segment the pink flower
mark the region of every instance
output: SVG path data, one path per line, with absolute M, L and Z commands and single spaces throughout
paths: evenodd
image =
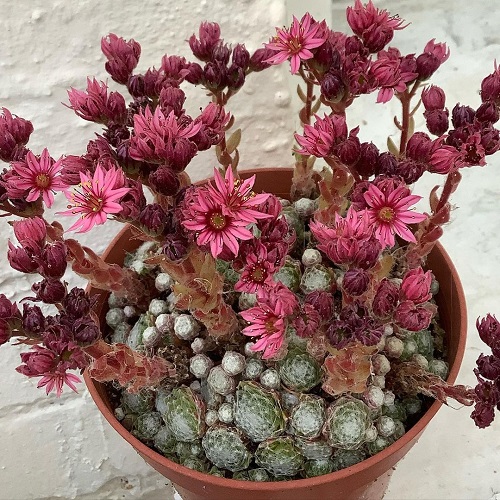
M 414 80 L 419 75 L 415 72 L 411 71 L 412 67 L 406 67 L 402 64 L 405 60 L 400 55 L 397 49 L 391 48 L 387 51 L 383 51 L 379 52 L 377 60 L 371 66 L 370 72 L 376 82 L 377 87 L 381 87 L 378 94 L 377 99 L 377 103 L 384 103 L 390 100 L 393 96 L 395 92 L 404 92 L 406 89 L 406 84 Z
M 394 234 L 396 234 L 406 241 L 416 242 L 414 235 L 406 225 L 408 223 L 417 223 L 423 221 L 428 216 L 407 209 L 422 198 L 416 195 L 411 195 L 409 189 L 402 185 L 389 189 L 383 192 L 372 183 L 364 195 L 365 201 L 369 207 L 368 212 L 370 221 L 374 226 L 374 234 L 383 246 L 394 246 L 395 242 Z
M 66 196 L 71 203 L 68 210 L 64 212 L 60 212 L 61 215 L 80 215 L 80 218 L 67 230 L 71 231 L 79 228 L 79 232 L 87 232 L 95 225 L 103 224 L 106 220 L 108 214 L 116 214 L 121 212 L 122 206 L 116 202 L 131 190 L 124 187 L 124 177 L 121 171 L 113 167 L 106 171 L 99 164 L 92 178 L 83 173 L 80 173 L 81 185 L 72 192 L 68 191 L 65 192 Z
M 328 116 L 325 114 L 323 119 L 316 115 L 314 125 L 304 125 L 304 137 L 299 134 L 295 134 L 295 139 L 302 148 L 296 151 L 301 154 L 309 154 L 318 157 L 326 157 L 331 155 L 334 146 L 346 140 L 348 132 L 345 117 L 336 115 Z
M 257 241 L 255 245 L 249 245 L 249 250 L 244 257 L 246 264 L 242 272 L 238 281 L 234 286 L 234 290 L 239 292 L 256 293 L 257 294 L 268 291 L 275 284 L 272 278 L 275 268 L 274 263 L 268 260 L 268 253 L 266 247 L 261 243 Z
M 401 284 L 400 293 L 402 300 L 409 300 L 417 304 L 418 304 L 428 301 L 431 297 L 430 288 L 432 280 L 432 275 L 431 271 L 424 272 L 422 268 L 418 267 L 419 268 L 412 269 L 406 273 Z
M 392 40 L 393 36 L 394 30 L 400 30 L 406 27 L 402 25 L 404 21 L 396 16 L 390 17 L 388 11 L 376 9 L 371 0 L 365 5 L 361 4 L 361 0 L 356 0 L 354 7 L 348 7 L 346 11 L 348 24 L 356 35 L 362 39 L 365 46 L 373 53 L 379 52 Z
M 239 253 L 239 240 L 249 240 L 254 237 L 252 232 L 245 227 L 255 222 L 259 219 L 268 218 L 267 214 L 258 211 L 255 207 L 267 199 L 267 194 L 255 195 L 252 191 L 255 175 L 241 182 L 235 180 L 230 165 L 224 179 L 215 168 L 214 173 L 215 185 L 210 184 L 197 188 L 187 203 L 183 213 L 185 220 L 182 221 L 183 226 L 189 230 L 196 232 L 197 244 L 201 246 L 208 245 L 213 256 L 216 257 L 228 251 L 235 256 Z
M 12 170 L 7 182 L 7 193 L 15 197 L 19 197 L 19 194 L 28 191 L 25 201 L 32 202 L 37 200 L 41 197 L 46 205 L 50 208 L 54 201 L 54 197 L 53 192 L 67 190 L 67 186 L 61 181 L 60 172 L 62 167 L 61 160 L 55 161 L 51 158 L 46 147 L 38 158 L 30 151 L 27 152 L 25 161 L 13 162 Z
M 243 319 L 251 323 L 241 331 L 244 335 L 261 338 L 253 345 L 252 350 L 257 351 L 263 351 L 263 358 L 266 359 L 270 358 L 277 353 L 283 344 L 285 333 L 285 321 L 280 310 L 276 311 L 267 304 L 262 303 L 255 307 L 249 309 L 240 313 Z
M 306 13 L 299 22 L 294 15 L 292 26 L 288 29 L 282 29 L 276 28 L 277 34 L 269 43 L 265 44 L 266 48 L 270 49 L 276 52 L 272 57 L 268 58 L 265 62 L 272 64 L 280 64 L 290 58 L 291 66 L 291 73 L 294 74 L 298 71 L 302 60 L 308 60 L 314 56 L 310 49 L 316 48 L 322 45 L 327 39 L 327 35 L 321 28 L 321 24 L 313 21 L 309 13 Z
M 74 110 L 77 115 L 85 120 L 106 124 L 110 121 L 120 123 L 126 119 L 126 106 L 124 98 L 119 92 L 111 92 L 108 96 L 108 88 L 106 84 L 93 79 L 87 78 L 87 91 L 83 91 L 72 88 L 68 91 L 68 97 L 71 105 L 70 108 Z
M 48 373 L 42 377 L 37 385 L 37 388 L 45 387 L 47 396 L 52 390 L 56 390 L 56 396 L 60 397 L 63 391 L 64 384 L 71 388 L 75 393 L 78 393 L 75 383 L 81 383 L 81 379 L 77 376 L 71 373 L 64 371 L 60 371 L 53 373 Z
M 148 106 L 144 111 L 134 115 L 134 135 L 130 141 L 129 155 L 133 158 L 139 160 L 160 163 L 171 161 L 173 155 L 180 152 L 175 150 L 178 143 L 181 147 L 184 141 L 196 135 L 202 126 L 201 122 L 198 123 L 186 121 L 181 122 L 175 115 L 173 109 L 166 117 L 158 105 L 153 114 Z M 194 149 L 191 154 L 188 161 L 189 162 L 197 152 L 196 146 L 191 144 Z

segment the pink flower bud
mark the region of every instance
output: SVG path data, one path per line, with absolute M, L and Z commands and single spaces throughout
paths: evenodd
M 419 268 L 412 269 L 406 273 L 401 284 L 400 291 L 400 297 L 404 300 L 410 300 L 417 304 L 428 301 L 431 297 L 430 288 L 432 280 L 432 275 L 431 271 L 424 272 L 422 268 L 418 267 Z
M 32 218 L 28 218 L 14 222 L 13 225 L 14 233 L 17 239 L 22 246 L 28 246 L 29 248 L 33 248 L 33 243 L 40 248 L 44 246 L 46 235 L 46 228 L 45 221 L 39 217 L 34 217 Z
M 33 126 L 31 122 L 20 117 L 13 116 L 7 108 L 2 108 L 2 115 L 0 115 L 0 160 L 7 162 L 17 159 L 20 152 L 26 148 L 22 147 L 28 142 L 30 136 L 33 131 Z
M 478 318 L 476 322 L 476 327 L 480 336 L 481 340 L 491 348 L 500 348 L 500 323 L 494 315 L 489 314 L 481 320 Z
M 414 160 L 425 162 L 429 159 L 433 144 L 432 140 L 430 138 L 426 133 L 422 132 L 417 132 L 412 135 L 407 144 L 406 152 L 406 156 Z
M 357 296 L 361 295 L 366 291 L 370 281 L 370 277 L 367 271 L 360 269 L 348 269 L 344 275 L 342 282 L 342 287 L 344 291 L 348 294 L 352 296 Z
M 177 117 L 181 115 L 186 97 L 183 91 L 179 88 L 171 86 L 166 86 L 161 90 L 159 98 L 160 105 L 165 116 L 167 116 L 172 110 Z
M 351 134 L 344 142 L 339 145 L 338 150 L 338 155 L 341 161 L 346 165 L 352 165 L 356 163 L 360 155 L 360 151 L 361 147 L 359 139 L 355 136 Z
M 45 328 L 46 321 L 44 316 L 39 306 L 31 306 L 24 304 L 22 319 L 22 325 L 24 329 L 31 333 L 35 335 L 39 335 Z
M 202 22 L 199 28 L 199 39 L 193 34 L 189 39 L 189 44 L 194 56 L 203 61 L 209 61 L 211 57 L 213 49 L 220 39 L 220 26 L 216 23 Z
M 39 266 L 37 262 L 33 258 L 32 254 L 23 248 L 21 247 L 15 247 L 9 240 L 8 244 L 9 248 L 7 255 L 10 264 L 12 268 L 18 271 L 25 273 L 32 273 L 36 272 Z
M 456 168 L 455 163 L 460 154 L 455 148 L 451 146 L 446 145 L 439 147 L 433 152 L 429 161 L 429 165 L 428 170 L 433 173 L 446 174 L 455 168 Z
M 192 84 L 196 85 L 200 83 L 202 79 L 203 75 L 203 70 L 199 64 L 197 63 L 189 63 L 186 68 L 187 72 L 185 76 L 185 80 Z
M 134 69 L 137 65 L 141 52 L 141 45 L 132 39 L 128 41 L 110 32 L 109 36 L 101 38 L 101 49 L 108 60 L 105 65 L 106 71 L 111 75 L 112 79 L 121 84 L 126 84 Z
M 476 119 L 482 122 L 496 123 L 500 117 L 498 108 L 494 102 L 489 101 L 482 103 L 476 111 L 475 116 Z
M 251 57 L 249 63 L 249 67 L 251 71 L 258 72 L 264 70 L 272 65 L 266 61 L 272 57 L 275 52 L 273 50 L 266 48 L 260 48 L 262 49 L 257 49 Z
M 444 62 L 448 59 L 450 52 L 445 43 L 435 43 L 435 39 L 431 39 L 426 45 L 422 54 L 417 57 L 417 71 L 420 79 L 425 80 L 429 78 L 440 66 Z
M 55 353 L 48 349 L 37 345 L 34 345 L 31 352 L 20 353 L 21 359 L 24 364 L 16 368 L 18 372 L 29 377 L 36 376 L 40 376 L 51 371 L 54 366 L 56 357 Z
M 326 73 L 321 83 L 321 93 L 328 101 L 337 102 L 341 100 L 345 93 L 346 89 L 345 83 L 343 81 L 341 75 L 339 71 L 330 71 Z
M 497 67 L 495 62 L 495 71 L 491 74 L 484 78 L 481 84 L 481 98 L 483 102 L 492 101 L 498 104 L 500 97 L 500 72 Z
M 444 109 L 445 103 L 445 94 L 443 90 L 439 87 L 435 85 L 431 85 L 423 90 L 421 96 L 423 105 L 427 111 L 440 110 Z
M 331 293 L 324 291 L 314 291 L 305 295 L 305 303 L 312 305 L 319 314 L 323 322 L 329 321 L 333 317 L 334 311 L 334 301 L 333 296 Z
M 406 300 L 408 301 L 401 302 L 396 309 L 394 316 L 395 321 L 400 327 L 410 331 L 419 331 L 427 328 L 429 325 L 432 318 L 432 311 L 420 305 L 415 305 L 412 301 Z

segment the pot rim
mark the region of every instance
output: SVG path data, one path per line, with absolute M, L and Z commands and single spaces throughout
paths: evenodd
M 99 392 L 98 387 L 105 384 L 94 381 L 85 369 L 84 379 L 91 396 L 102 414 L 109 423 L 139 454 L 157 462 L 162 466 L 197 482 L 207 482 L 219 487 L 260 492 L 314 487 L 318 485 L 345 479 L 350 476 L 362 472 L 375 466 L 417 439 L 442 405 L 440 401 L 434 401 L 422 416 L 402 437 L 380 452 L 352 466 L 327 474 L 315 477 L 275 482 L 251 482 L 219 477 L 193 470 L 170 460 L 153 449 L 147 446 L 125 429 L 105 403 Z M 450 368 L 447 382 L 454 383 L 458 375 L 465 351 L 467 327 L 465 294 L 455 267 L 451 259 L 440 243 L 436 242 L 435 248 L 441 255 L 450 272 L 454 277 L 457 292 L 458 304 L 454 304 L 455 308 L 464 313 L 462 327 L 458 333 L 458 340 L 456 353 L 454 361 Z M 130 228 L 125 226 L 111 242 L 102 256 L 106 258 L 110 251 Z M 260 168 L 240 172 L 251 175 L 260 172 L 276 172 L 276 169 Z

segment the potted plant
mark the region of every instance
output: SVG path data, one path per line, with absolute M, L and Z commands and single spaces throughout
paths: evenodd
M 436 243 L 450 217 L 450 196 L 459 185 L 462 168 L 483 164 L 498 148 L 497 129 L 500 74 L 497 70 L 482 80 L 480 107 L 446 105 L 444 91 L 429 80 L 449 54 L 445 44 L 430 40 L 421 54 L 403 55 L 388 44 L 405 23 L 372 5 L 357 1 L 346 13 L 354 35 L 336 33 L 307 14 L 278 32 L 264 47 L 251 55 L 242 44 L 227 46 L 216 23 L 204 23 L 188 43 L 199 63 L 165 55 L 160 69 L 134 74 L 141 46 L 112 34 L 102 40 L 107 70 L 115 82 L 125 85 L 133 100 L 128 106 L 120 92 L 109 92 L 105 83 L 89 78 L 86 91 L 69 90 L 69 105 L 81 118 L 105 125 L 103 134 L 90 142 L 86 154 L 52 159 L 46 148 L 38 154 L 25 147 L 33 129 L 30 122 L 3 110 L 1 158 L 9 163 L 1 178 L 2 210 L 11 216 L 15 237 L 9 244 L 8 259 L 14 270 L 42 276 L 22 307 L 2 295 L 1 342 L 15 341 L 27 344 L 18 372 L 39 379 L 39 386 L 60 395 L 65 384 L 75 391 L 79 377 L 71 371 L 86 369 L 91 390 L 102 398 L 104 386 L 89 381 L 108 382 L 108 417 L 122 426 L 143 455 L 141 441 L 165 455 L 171 472 L 212 486 L 193 486 L 194 498 L 209 498 L 231 483 L 235 489 L 280 498 L 299 488 L 323 487 L 331 480 L 342 481 L 365 467 L 384 474 L 424 429 L 427 396 L 475 406 L 472 416 L 480 428 L 490 424 L 499 401 L 498 321 L 491 315 L 478 322 L 479 334 L 493 351 L 477 360 L 478 387 L 452 386 L 458 365 L 448 379 L 448 363 L 460 362 L 464 340 L 457 341 L 466 317 L 453 318 L 449 300 L 463 301 L 458 278 L 446 289 L 453 269 Z M 226 104 L 255 72 L 286 61 L 302 82 L 299 86 L 301 129 L 295 134 L 294 169 L 247 175 L 238 168 L 240 135 Z M 349 109 L 356 98 L 376 92 L 378 104 L 397 98 L 402 104 L 398 141 L 388 140 L 387 152 L 362 139 L 359 127 L 348 129 Z M 69 236 L 68 231 L 87 232 L 110 217 L 128 225 L 118 249 L 107 251 L 107 260 Z M 214 148 L 218 164 L 212 180 L 192 186 L 185 169 L 198 152 Z M 426 172 L 444 176 L 443 187 L 431 190 L 428 209 L 414 209 L 420 198 L 409 189 Z M 182 84 L 203 86 L 211 100 L 195 118 L 186 114 Z M 44 215 L 59 191 L 68 198 L 68 208 L 61 215 L 77 218 L 69 229 Z M 90 292 L 66 286 L 63 277 L 68 265 L 92 285 Z M 427 130 L 414 132 L 414 114 L 424 111 Z M 389 466 L 380 471 L 379 462 L 389 456 Z M 369 489 L 376 475 L 362 484 Z M 345 483 L 337 491 L 346 498 Z M 49 305 L 43 312 L 36 302 Z

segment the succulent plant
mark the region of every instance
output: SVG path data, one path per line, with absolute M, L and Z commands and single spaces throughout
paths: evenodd
M 334 466 L 334 470 L 341 470 L 356 464 L 362 461 L 366 458 L 366 453 L 362 450 L 349 450 L 339 449 L 334 452 L 332 458 Z
M 301 275 L 300 264 L 296 261 L 288 257 L 285 263 L 274 275 L 274 280 L 281 283 L 292 291 L 297 292 L 299 288 L 301 280 Z
M 202 445 L 208 459 L 215 465 L 220 468 L 229 470 L 233 472 L 247 469 L 252 459 L 252 455 L 247 448 L 239 431 L 235 428 L 220 425 L 209 428 L 202 440 Z
M 236 426 L 240 429 L 254 442 L 260 442 L 266 439 L 280 435 L 284 430 L 285 426 L 285 422 L 283 413 L 277 398 L 273 392 L 267 390 L 257 383 L 250 381 L 243 381 L 238 384 L 236 395 L 236 399 L 234 409 L 234 419 Z
M 279 363 L 279 373 L 283 384 L 292 390 L 300 392 L 307 392 L 321 382 L 321 368 L 318 362 L 309 354 L 298 349 L 291 349 L 287 354 L 284 360 Z
M 152 322 L 149 314 L 142 314 L 132 328 L 129 334 L 126 342 L 127 346 L 134 350 L 137 350 L 139 346 L 143 344 L 142 337 L 143 333 L 146 328 L 153 325 L 154 321 Z
M 155 394 L 153 391 L 145 389 L 137 393 L 130 393 L 126 391 L 122 391 L 122 405 L 127 412 L 138 414 L 148 412 L 154 408 L 155 400 Z
M 326 267 L 320 264 L 318 264 L 307 268 L 302 276 L 300 284 L 300 288 L 305 295 L 314 291 L 331 291 L 335 286 L 335 277 Z
M 194 441 L 203 435 L 205 428 L 204 418 L 205 416 L 205 405 L 199 396 L 192 390 L 192 389 L 182 386 L 173 390 L 165 399 L 166 408 L 162 416 L 166 425 L 178 441 Z
M 171 432 L 166 426 L 162 426 L 156 434 L 153 439 L 153 443 L 156 448 L 164 455 L 170 455 L 174 453 L 176 441 L 175 438 Z
M 203 458 L 193 457 L 188 457 L 183 460 L 180 461 L 181 464 L 186 467 L 199 472 L 207 472 L 209 467 L 209 465 L 206 460 L 201 459 Z
M 288 436 L 265 440 L 259 444 L 255 453 L 255 462 L 259 465 L 267 470 L 272 475 L 278 477 L 294 477 L 303 467 L 303 458 L 298 448 L 296 447 L 292 438 Z
M 333 452 L 332 448 L 326 441 L 322 439 L 314 440 L 310 440 L 296 437 L 295 440 L 296 447 L 300 450 L 301 454 L 307 459 L 312 460 L 318 460 L 325 459 L 331 456 Z
M 334 471 L 334 464 L 333 459 L 327 458 L 325 459 L 311 460 L 307 460 L 304 464 L 304 473 L 305 477 L 314 477 L 330 473 Z
M 417 349 L 419 354 L 423 355 L 429 361 L 432 359 L 434 350 L 434 340 L 432 335 L 429 330 L 422 330 L 414 333 L 413 337 L 417 345 Z
M 391 437 L 387 438 L 386 437 L 378 436 L 375 441 L 371 442 L 366 445 L 367 450 L 370 455 L 374 455 L 378 453 L 387 447 L 391 444 L 392 444 L 393 440 Z
M 365 441 L 367 430 L 371 427 L 372 423 L 370 415 L 370 410 L 366 404 L 359 400 L 347 397 L 343 397 L 339 399 L 328 408 L 327 417 L 323 432 L 330 445 L 337 448 L 346 449 L 356 449 Z
M 212 368 L 209 373 L 207 378 L 207 382 L 209 386 L 214 392 L 223 396 L 233 393 L 236 385 L 235 379 L 229 375 L 220 365 L 219 365 Z
M 303 395 L 300 399 L 298 404 L 294 407 L 290 415 L 289 422 L 290 433 L 294 435 L 310 439 L 318 437 L 325 422 L 325 403 L 323 399 L 319 397 L 311 395 Z
M 267 471 L 263 468 L 254 468 L 256 469 L 252 469 L 248 470 L 248 475 L 250 480 L 256 482 L 266 482 L 271 480 L 271 479 Z
M 147 440 L 151 439 L 155 436 L 162 426 L 163 422 L 161 416 L 159 412 L 147 412 L 139 415 L 135 423 L 134 434 L 141 439 L 145 439 Z

